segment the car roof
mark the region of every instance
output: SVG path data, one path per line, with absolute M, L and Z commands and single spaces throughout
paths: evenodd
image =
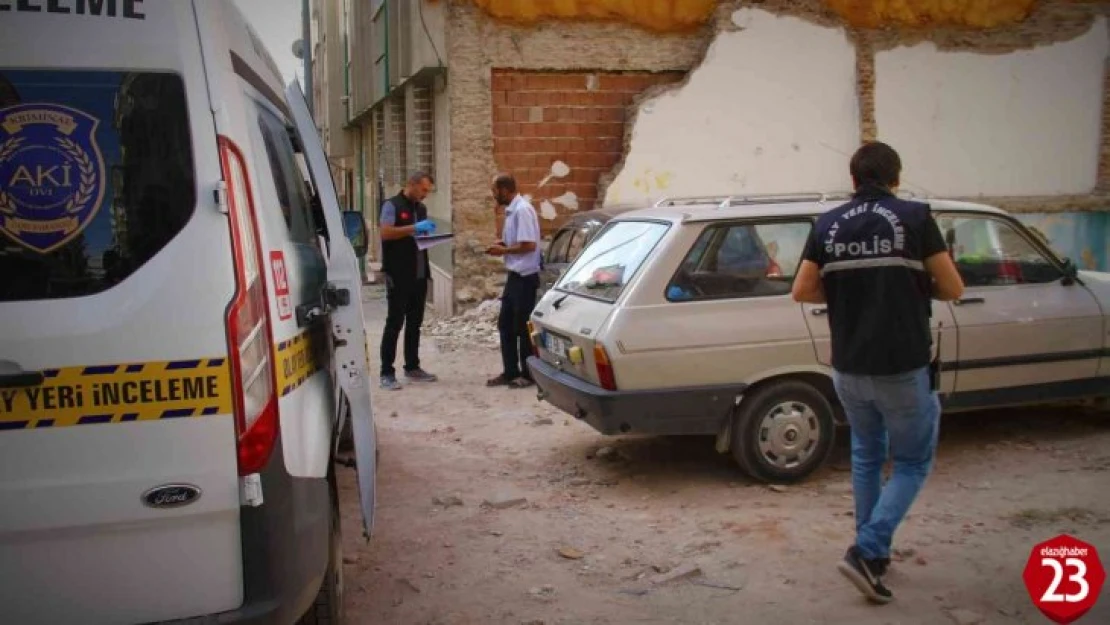
M 579 227 L 590 221 L 597 221 L 603 223 L 618 216 L 634 210 L 644 209 L 644 204 L 620 204 L 602 207 L 595 209 L 572 214 L 564 223 L 560 228 L 565 228 L 570 227 L 574 228 Z
M 792 217 L 818 215 L 842 205 L 851 199 L 851 193 L 829 193 L 825 194 L 811 194 L 717 197 L 664 198 L 649 206 L 622 210 L 619 215 L 620 220 L 661 220 L 676 223 L 738 220 L 747 218 Z M 906 194 L 903 198 L 927 203 L 935 210 L 966 211 L 1008 216 L 1006 212 L 993 206 L 965 201 L 916 197 Z

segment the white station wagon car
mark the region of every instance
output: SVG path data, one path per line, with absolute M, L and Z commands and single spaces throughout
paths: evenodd
M 718 452 L 730 451 L 741 468 L 758 479 L 783 482 L 802 480 L 822 464 L 832 447 L 836 425 L 846 423 L 831 382 L 829 329 L 824 305 L 797 304 L 790 292 L 806 240 L 818 216 L 850 199 L 846 194 L 671 199 L 617 216 L 604 227 L 536 306 L 531 321 L 535 355 L 528 360 L 541 398 L 605 434 L 716 435 Z M 1079 270 L 1013 217 L 994 207 L 957 201 L 928 200 L 967 288 L 961 300 L 933 303 L 934 352 L 940 346 L 942 404 L 947 412 L 1020 404 L 1110 396 L 1110 274 Z

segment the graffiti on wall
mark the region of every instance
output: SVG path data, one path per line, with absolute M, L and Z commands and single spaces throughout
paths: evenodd
M 1080 269 L 1096 271 L 1110 271 L 1110 212 L 1039 213 L 1015 214 L 1016 219 L 1033 228 L 1045 237 L 1058 255 L 1071 258 Z

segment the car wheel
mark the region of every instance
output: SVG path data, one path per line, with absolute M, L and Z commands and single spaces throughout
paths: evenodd
M 338 501 L 338 490 L 333 467 L 328 474 L 328 479 L 331 502 L 331 528 L 329 538 L 329 561 L 326 573 L 313 606 L 298 620 L 297 625 L 342 625 L 345 621 L 343 605 L 344 601 L 343 568 L 340 511 Z
M 735 460 L 746 473 L 761 481 L 782 483 L 795 482 L 805 479 L 825 461 L 833 446 L 835 435 L 833 409 L 828 400 L 818 389 L 803 381 L 784 380 L 769 385 L 744 398 L 735 415 L 732 427 L 731 451 Z

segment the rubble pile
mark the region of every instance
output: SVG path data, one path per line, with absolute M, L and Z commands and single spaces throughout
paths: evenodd
M 425 325 L 423 334 L 433 339 L 441 351 L 455 351 L 461 348 L 478 348 L 499 349 L 497 322 L 500 310 L 500 301 L 496 299 L 489 299 L 464 313 L 450 318 L 438 318 Z

